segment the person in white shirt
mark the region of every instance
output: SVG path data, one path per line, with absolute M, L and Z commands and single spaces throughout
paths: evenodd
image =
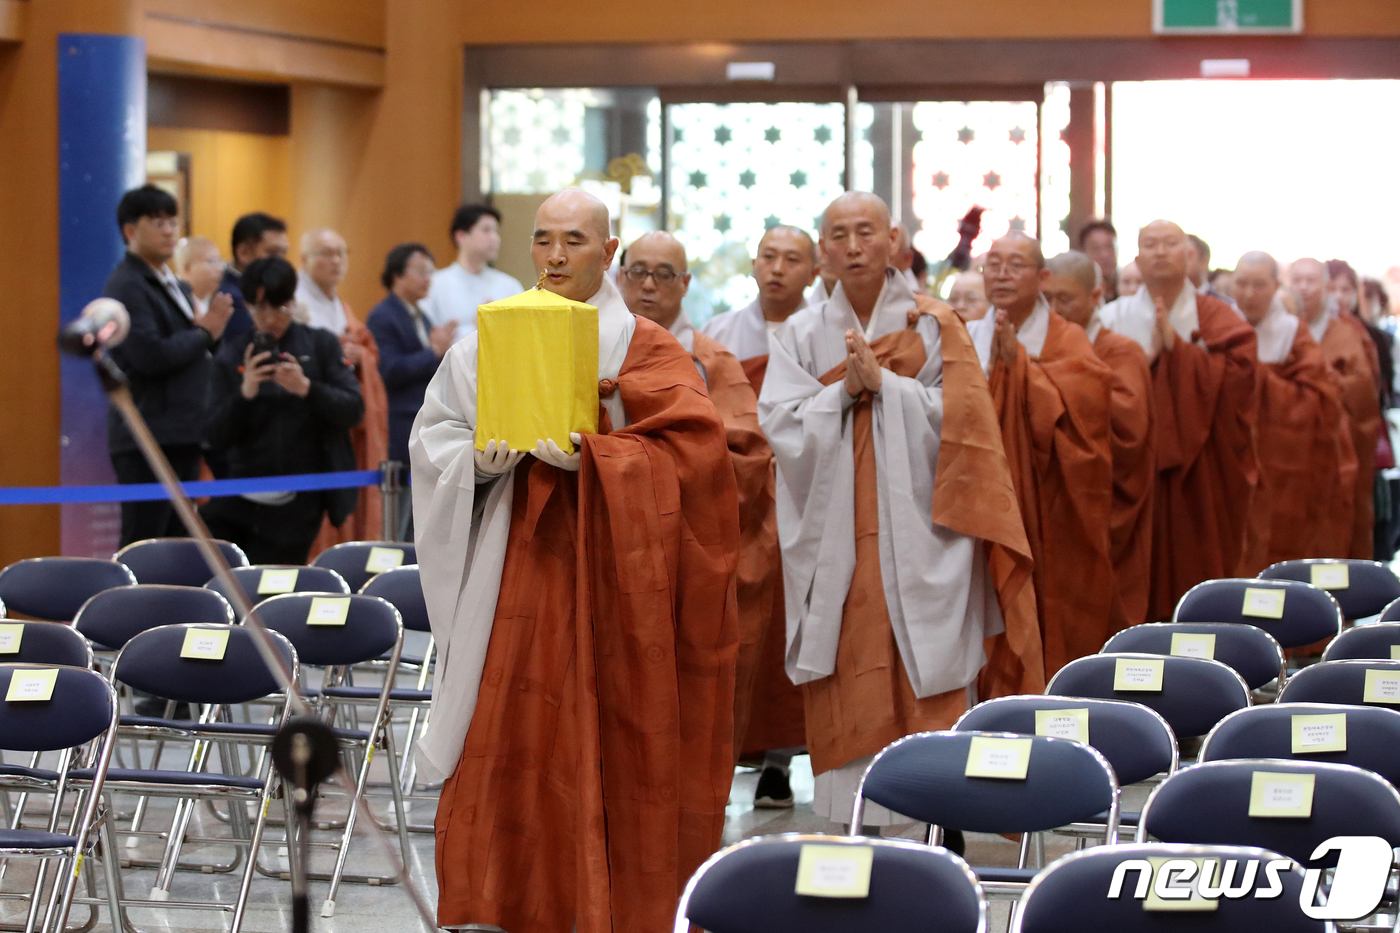
M 174 262 L 178 277 L 190 286 L 193 309 L 197 317 L 208 312 L 211 300 L 219 285 L 225 266 L 216 244 L 208 238 L 196 235 L 181 239 L 176 248 Z
M 477 306 L 513 296 L 525 290 L 520 282 L 507 274 L 489 266 L 498 256 L 500 244 L 500 213 L 493 208 L 482 205 L 463 205 L 455 213 L 451 227 L 451 234 L 458 251 L 455 262 L 435 272 L 429 293 L 422 306 L 425 315 L 435 326 L 457 321 L 456 339 L 460 340 L 476 331 Z

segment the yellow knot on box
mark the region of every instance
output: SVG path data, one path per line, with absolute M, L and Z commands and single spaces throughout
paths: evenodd
M 513 450 L 533 450 L 538 440 L 553 439 L 564 452 L 574 452 L 569 433 L 596 433 L 598 429 L 598 309 L 537 288 L 478 307 L 478 380 L 476 449 L 483 450 L 489 440 L 503 441 Z

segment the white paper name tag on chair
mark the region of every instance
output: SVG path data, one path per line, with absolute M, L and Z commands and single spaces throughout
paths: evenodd
M 1075 708 L 1073 709 L 1044 709 L 1035 711 L 1035 735 L 1064 739 L 1084 743 L 1089 742 L 1089 708 Z
M 365 567 L 366 572 L 376 574 L 402 566 L 404 558 L 404 551 L 398 548 L 378 547 L 370 547 Z
M 12 673 L 5 700 L 9 702 L 47 701 L 52 698 L 58 672 L 56 669 L 43 669 L 39 670 L 17 670 Z
M 1245 587 L 1241 615 L 1260 618 L 1283 619 L 1286 590 L 1256 587 Z
M 868 897 L 874 850 L 872 846 L 805 844 L 800 849 L 795 894 L 817 897 L 860 899 Z
M 286 568 L 284 569 L 264 569 L 260 576 L 257 591 L 258 595 L 275 595 L 295 592 L 298 576 L 298 568 Z
M 1346 714 L 1341 713 L 1320 715 L 1295 715 L 1291 717 L 1292 740 L 1291 749 L 1293 753 L 1343 752 L 1347 750 L 1346 727 Z
M 1366 669 L 1363 693 L 1363 702 L 1370 703 L 1400 704 L 1400 671 Z
M 189 628 L 186 632 L 179 657 L 184 658 L 206 660 L 222 660 L 225 655 L 229 634 L 228 630 Z
M 1271 818 L 1310 818 L 1316 775 L 1255 771 L 1252 776 L 1251 794 L 1248 815 L 1252 817 Z
M 1116 662 L 1113 689 L 1117 691 L 1160 692 L 1163 688 L 1164 660 L 1118 658 Z
M 1142 910 L 1151 912 L 1212 911 L 1218 908 L 1218 900 L 1205 898 L 1200 895 L 1197 880 L 1208 862 L 1213 862 L 1217 875 L 1220 869 L 1219 860 L 1203 859 L 1179 859 L 1164 857 L 1152 857 L 1147 860 L 1152 867 L 1152 877 L 1161 881 L 1152 885 L 1142 903 Z M 1209 883 L 1219 883 L 1219 878 L 1207 879 Z M 1159 883 L 1161 891 L 1169 895 L 1165 898 L 1159 891 Z M 1195 870 L 1190 869 L 1194 863 Z
M 1329 590 L 1349 589 L 1349 565 L 1341 563 L 1337 564 L 1310 564 L 1310 582 L 1315 586 Z
M 1214 659 L 1216 635 L 1207 633 L 1179 633 L 1172 633 L 1170 653 L 1174 656 Z
M 0 623 L 0 655 L 19 653 L 25 625 L 18 623 Z
M 964 776 L 1011 780 L 1024 780 L 1027 776 L 1029 759 L 1033 742 L 1032 738 L 1007 738 L 976 736 L 970 740 Z
M 346 626 L 350 604 L 350 597 L 313 597 L 311 603 L 306 621 L 307 626 Z

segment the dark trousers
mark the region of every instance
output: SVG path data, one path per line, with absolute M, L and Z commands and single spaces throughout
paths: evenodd
M 121 529 L 120 546 L 125 546 L 136 541 L 160 537 L 186 537 L 186 531 L 168 500 L 163 498 L 158 500 L 121 503 Z M 139 450 L 110 454 L 117 480 L 121 484 L 154 483 L 158 481 Z M 182 481 L 198 480 L 201 454 L 199 444 L 169 446 L 161 448 L 178 478 Z
M 212 499 L 199 510 L 212 536 L 236 543 L 245 552 L 251 564 L 305 564 L 311 547 L 320 529 L 324 513 L 324 496 L 318 492 L 301 492 L 289 503 L 279 506 L 264 505 L 239 497 L 223 497 Z

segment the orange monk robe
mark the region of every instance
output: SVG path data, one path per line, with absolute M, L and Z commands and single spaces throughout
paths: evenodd
M 1323 317 L 1310 329 L 1321 348 L 1345 410 L 1356 464 L 1350 526 L 1346 553 L 1336 556 L 1369 559 L 1374 555 L 1374 469 L 1376 449 L 1383 422 L 1376 386 L 1378 376 L 1371 360 L 1375 353 L 1374 345 L 1361 322 L 1351 315 L 1331 313 Z
M 1015 362 L 1008 366 L 998 354 L 990 363 L 990 385 L 1034 563 L 1035 589 L 1047 679 L 1072 659 L 1099 652 L 1111 632 L 1124 627 L 1123 608 L 1117 596 L 1110 546 L 1113 481 L 1110 398 L 1112 373 L 1096 354 L 1084 331 L 1052 311 L 1042 297 L 1018 330 Z M 980 332 L 996 328 L 994 315 L 968 325 L 975 342 L 991 347 Z
M 1028 549 L 985 378 L 966 330 L 950 309 L 938 308 L 935 325 L 919 319 L 911 291 L 898 274 L 889 276 L 866 332 L 885 372 L 880 394 L 852 399 L 844 388 L 845 331 L 861 325 L 839 287 L 829 302 L 797 313 L 774 337 L 759 413 L 779 465 L 778 501 L 788 614 L 788 673 L 804 687 L 809 752 L 817 779 L 814 807 L 820 814 L 839 821 L 848 810 L 865 759 L 904 734 L 949 727 L 966 708 L 978 682 L 1000 689 L 1040 691 L 1044 683 Z M 901 819 L 873 808 L 866 822 L 879 825 Z
M 1258 370 L 1255 332 L 1229 304 L 1209 296 L 1197 294 L 1187 283 L 1169 311 L 1176 342 L 1153 361 L 1153 399 L 1156 410 L 1157 486 L 1153 509 L 1152 585 L 1148 621 L 1169 619 L 1179 598 L 1196 583 L 1231 575 L 1239 564 L 1257 473 L 1253 434 L 1258 407 Z M 1151 343 L 1157 312 L 1146 288 L 1118 300 L 1103 309 L 1103 325 L 1134 340 L 1146 351 Z
M 1306 327 L 1277 301 L 1256 327 L 1262 391 L 1255 433 L 1260 474 L 1237 576 L 1253 577 L 1274 562 L 1321 556 L 1328 545 L 1329 515 L 1337 509 L 1339 495 L 1349 499 L 1353 490 L 1340 488 L 1342 415 L 1338 397 L 1322 352 Z
M 777 582 L 772 597 L 772 610 L 759 651 L 748 706 L 747 729 L 735 750 L 744 757 L 761 755 L 765 750 L 801 747 L 806 743 L 802 690 L 790 680 L 785 669 L 786 640 L 785 633 L 785 613 L 781 580 L 781 556 L 774 550 L 773 569 Z M 756 299 L 749 306 L 712 317 L 701 327 L 701 333 L 721 344 L 739 360 L 755 394 L 761 393 L 768 362 L 768 324 Z M 807 305 L 805 299 L 797 310 Z
M 388 416 L 386 391 L 379 372 L 377 347 L 370 331 L 353 313 L 347 304 L 342 300 L 348 328 L 341 337 L 342 343 L 358 346 L 361 352 L 361 364 L 355 369 L 365 406 L 365 416 L 350 433 L 358 470 L 377 470 L 388 457 Z M 351 541 L 377 540 L 383 537 L 382 520 L 382 497 L 378 487 L 364 487 L 359 490 L 359 498 L 354 511 L 339 528 L 331 525 L 328 518 L 324 520 L 321 530 L 311 548 L 309 559 L 334 544 Z
M 642 318 L 619 328 L 608 320 L 628 312 L 614 286 L 609 281 L 588 303 L 600 308 L 600 343 L 626 351 L 620 364 L 600 353 L 601 395 L 600 433 L 583 436 L 579 471 L 572 475 L 528 456 L 509 474 L 472 487 L 476 341 L 472 334 L 452 348 L 431 384 L 411 440 L 416 522 L 430 618 L 449 643 L 439 663 L 430 728 L 418 750 L 425 774 L 442 773 L 445 759 L 460 744 L 455 767 L 443 788 L 436 820 L 440 925 L 491 924 L 516 933 L 648 933 L 669 928 L 682 885 L 719 844 L 732 776 L 733 682 L 738 636 L 733 574 L 739 557 L 738 501 L 721 421 L 690 358 L 662 328 Z M 499 585 L 487 634 L 478 628 L 479 599 Z M 625 416 L 614 431 L 610 406 Z
M 1151 371 L 1145 352 L 1133 341 L 1102 327 L 1096 310 L 1087 331 L 1097 355 L 1112 370 L 1111 395 L 1111 438 L 1114 493 L 1110 524 L 1110 549 L 1122 620 L 1129 626 L 1147 621 L 1151 564 L 1153 502 L 1156 485 L 1156 430 Z
M 758 424 L 757 394 L 739 360 L 716 340 L 696 331 L 683 311 L 669 329 L 694 360 L 706 383 L 710 398 L 722 417 L 738 489 L 741 548 L 736 580 L 739 621 L 739 647 L 735 679 L 735 753 L 740 755 L 748 727 L 760 654 L 773 619 L 775 594 L 781 586 L 774 494 L 773 454 Z

